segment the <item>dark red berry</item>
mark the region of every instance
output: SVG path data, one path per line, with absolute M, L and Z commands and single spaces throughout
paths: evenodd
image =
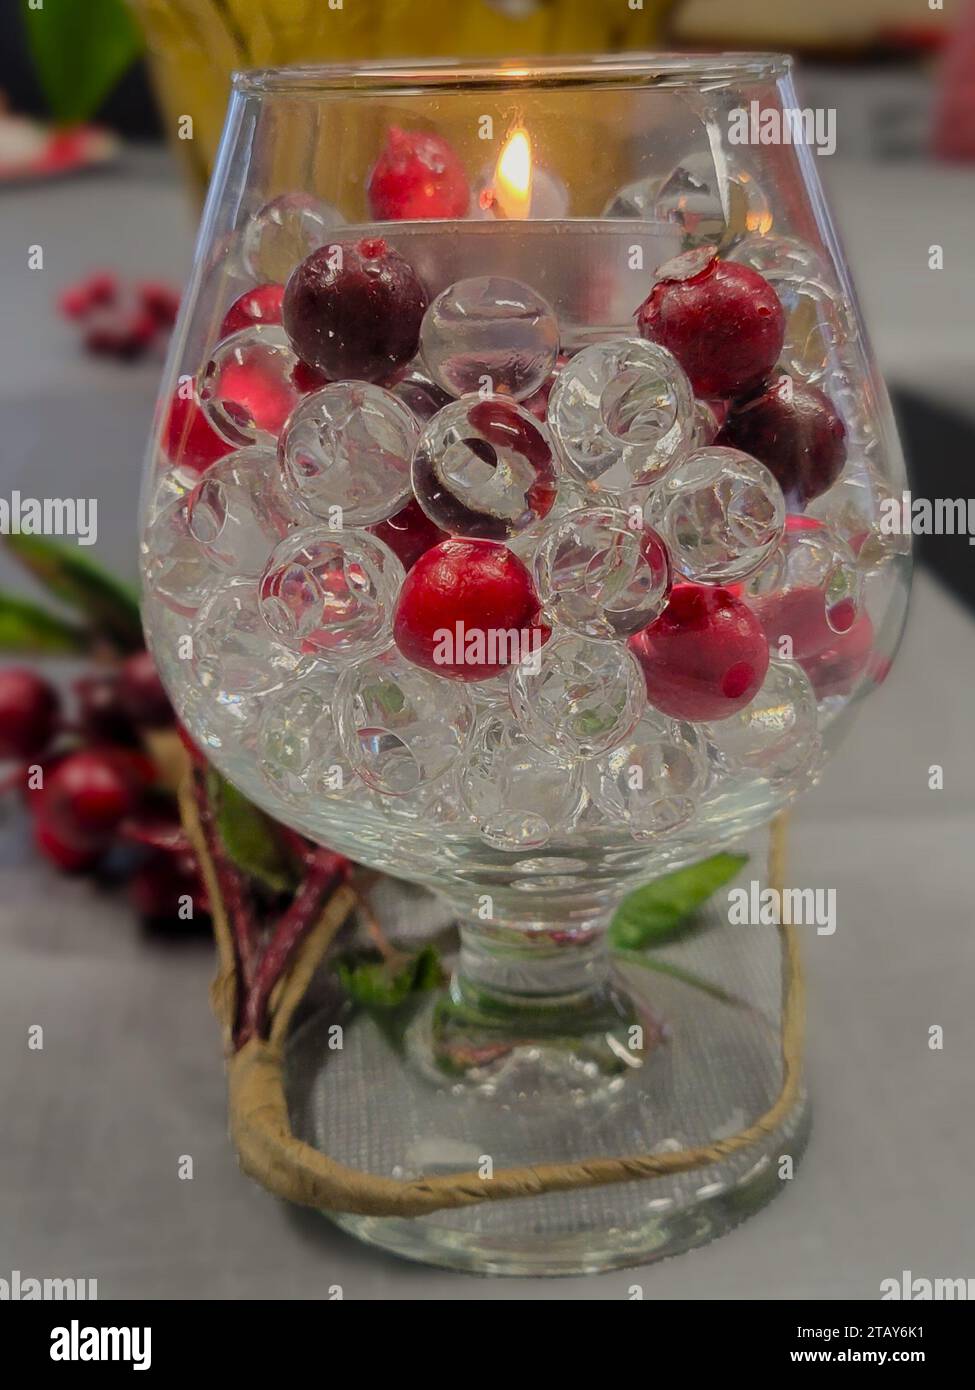
M 292 381 L 296 389 L 304 394 L 320 389 L 329 383 L 328 377 L 323 373 L 298 360 L 291 374 Z
M 256 324 L 277 325 L 281 323 L 284 285 L 266 283 L 255 287 L 245 292 L 236 299 L 227 312 L 220 327 L 221 338 Z
M 442 137 L 432 133 L 404 130 L 393 126 L 387 134 L 386 143 L 369 178 L 367 190 L 371 215 L 378 220 L 414 220 L 434 218 L 460 218 L 466 216 L 470 200 L 470 189 L 463 166 L 452 148 Z
M 846 431 L 842 420 L 829 399 L 819 389 L 782 377 L 757 396 L 732 408 L 715 442 L 747 453 L 766 465 L 776 478 L 789 504 L 800 508 L 829 489 L 839 476 L 846 460 Z
M 394 637 L 400 651 L 411 661 L 435 673 L 467 681 L 483 680 L 500 673 L 512 659 L 491 661 L 489 657 L 526 655 L 535 643 L 546 641 L 550 630 L 540 622 L 540 603 L 529 571 L 506 546 L 492 541 L 449 539 L 427 550 L 412 567 L 401 590 L 394 620 Z M 512 632 L 525 633 L 527 650 L 514 650 L 506 635 Z
M 162 435 L 162 447 L 171 463 L 201 472 L 234 448 L 216 432 L 193 395 L 187 395 L 188 386 L 180 386 L 171 399 Z
M 373 382 L 386 382 L 416 354 L 421 321 L 427 305 L 427 294 L 410 264 L 379 237 L 321 247 L 298 265 L 287 283 L 283 305 L 283 323 L 297 355 L 307 364 L 334 380 L 361 379 Z
M 136 746 L 139 742 L 136 728 L 122 701 L 118 673 L 113 671 L 97 671 L 73 682 L 77 702 L 78 726 L 92 742 Z
M 154 854 L 131 875 L 127 886 L 130 903 L 138 916 L 156 921 L 191 922 L 197 914 L 203 915 L 208 909 L 205 892 L 193 854 L 160 851 Z
M 38 813 L 52 833 L 66 846 L 79 851 L 104 852 L 110 845 L 120 823 L 135 812 L 150 779 L 145 760 L 122 749 L 108 748 L 92 748 L 70 754 L 60 761 L 47 781 L 38 805 Z
M 164 329 L 170 329 L 175 323 L 178 313 L 181 294 L 170 286 L 160 282 L 149 281 L 136 284 L 135 291 L 142 306 L 150 314 L 157 325 Z
M 43 752 L 50 741 L 57 726 L 60 704 L 58 693 L 49 683 L 27 667 L 9 667 L 0 670 L 0 760 L 34 757 Z
M 173 722 L 174 716 L 172 708 L 151 656 L 147 651 L 141 651 L 126 658 L 119 674 L 119 701 L 131 720 L 140 727 L 151 728 L 166 727 Z
M 760 622 L 748 606 L 724 588 L 689 584 L 677 584 L 671 591 L 666 609 L 652 624 L 629 640 L 629 645 L 644 671 L 649 703 L 671 717 L 696 721 L 725 719 L 750 703 L 762 685 L 769 662 L 768 644 Z
M 387 544 L 399 558 L 408 572 L 419 558 L 433 546 L 449 538 L 424 513 L 415 499 L 411 499 L 409 503 L 392 517 L 368 528 L 376 536 Z
M 733 396 L 758 387 L 777 362 L 785 338 L 785 316 L 774 289 L 760 274 L 748 267 L 719 259 L 712 247 L 688 252 L 658 268 L 653 289 L 636 314 L 640 335 L 665 347 L 676 357 L 688 375 L 696 395 L 704 398 Z

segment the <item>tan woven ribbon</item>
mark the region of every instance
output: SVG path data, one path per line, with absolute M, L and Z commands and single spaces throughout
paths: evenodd
M 646 1179 L 706 1167 L 758 1143 L 778 1128 L 794 1107 L 800 1093 L 804 1024 L 804 988 L 797 933 L 793 926 L 778 926 L 782 953 L 781 1051 L 783 1077 L 779 1094 L 769 1109 L 745 1129 L 708 1145 L 660 1154 L 639 1153 L 612 1158 L 600 1157 L 563 1164 L 548 1163 L 497 1170 L 490 1180 L 472 1172 L 406 1180 L 384 1178 L 343 1166 L 292 1134 L 283 1086 L 284 1046 L 292 1016 L 333 939 L 355 905 L 354 891 L 344 886 L 334 894 L 314 928 L 305 939 L 271 1000 L 271 1025 L 268 1039 L 253 1038 L 228 1058 L 230 1129 L 242 1168 L 268 1190 L 291 1201 L 321 1209 L 365 1215 L 409 1217 L 473 1204 Z M 180 806 L 185 828 L 199 859 L 210 899 L 219 959 L 218 975 L 211 989 L 211 1002 L 229 1045 L 238 989 L 233 939 L 193 797 L 185 780 L 180 791 Z M 768 884 L 780 890 L 784 882 L 787 817 L 784 812 L 774 820 L 770 829 Z

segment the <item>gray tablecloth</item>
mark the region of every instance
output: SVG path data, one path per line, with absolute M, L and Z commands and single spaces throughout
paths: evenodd
M 649 1298 L 877 1298 L 881 1280 L 907 1269 L 929 1277 L 975 1275 L 971 1222 L 972 1060 L 975 1050 L 973 898 L 975 750 L 971 736 L 975 659 L 972 619 L 922 576 L 900 660 L 819 787 L 800 807 L 793 853 L 794 882 L 821 883 L 825 864 L 838 896 L 840 927 L 834 937 L 809 936 L 810 1014 L 809 1072 L 816 1110 L 812 1142 L 797 1179 L 772 1206 L 718 1243 L 648 1270 L 563 1281 L 481 1280 L 410 1266 L 361 1247 L 314 1214 L 287 1208 L 240 1176 L 227 1140 L 220 1047 L 206 998 L 212 956 L 206 943 L 168 945 L 142 937 L 123 902 L 56 874 L 31 857 L 20 812 L 10 811 L 0 835 L 0 1275 L 97 1277 L 101 1297 L 283 1298 L 324 1296 L 338 1282 L 348 1298 L 622 1298 L 636 1280 Z M 88 268 L 108 262 L 124 271 L 181 279 L 191 257 L 191 215 L 161 157 L 130 157 L 112 174 L 0 196 L 4 336 L 0 350 L 0 453 L 4 491 L 97 494 L 101 503 L 99 557 L 119 570 L 132 569 L 133 514 L 157 368 L 118 368 L 84 358 L 50 309 L 57 290 Z M 834 166 L 827 171 L 882 363 L 895 380 L 970 406 L 972 281 L 963 195 L 970 175 Z M 927 271 L 927 246 L 936 239 L 951 247 L 943 274 Z M 27 245 L 44 245 L 45 270 L 27 271 Z M 945 765 L 945 789 L 927 790 L 931 763 Z M 44 1050 L 28 1050 L 28 1028 L 43 1025 Z M 928 1029 L 944 1028 L 944 1050 L 929 1050 Z M 193 1180 L 179 1177 L 180 1156 L 193 1156 Z

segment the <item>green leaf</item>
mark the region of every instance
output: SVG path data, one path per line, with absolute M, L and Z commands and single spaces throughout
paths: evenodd
M 0 654 L 7 655 L 25 654 L 40 655 L 72 654 L 84 651 L 88 644 L 84 633 L 58 617 L 30 602 L 8 594 L 0 593 Z
M 748 856 L 722 853 L 683 869 L 665 875 L 629 895 L 618 908 L 610 927 L 610 942 L 617 949 L 632 950 L 661 945 L 678 937 L 692 926 L 696 910 L 719 888 L 735 876 L 748 860 Z
M 207 791 L 215 816 L 217 829 L 226 854 L 237 867 L 275 892 L 291 891 L 296 885 L 296 876 L 282 845 L 274 821 L 211 768 L 207 776 Z
M 142 45 L 138 27 L 124 0 L 44 0 L 43 7 L 34 9 L 21 0 L 28 44 L 40 84 L 55 120 L 66 124 L 90 120 L 140 51 Z
M 134 591 L 71 546 L 40 536 L 9 533 L 3 539 L 10 553 L 41 583 L 54 595 L 65 603 L 78 609 L 85 615 L 95 632 L 123 651 L 137 650 L 144 645 L 138 601 Z
M 391 1009 L 403 1004 L 411 995 L 436 988 L 443 983 L 444 973 L 438 953 L 433 946 L 427 946 L 414 956 L 405 959 L 398 955 L 387 960 L 351 961 L 338 962 L 338 972 L 342 985 L 353 1000 L 364 1008 Z

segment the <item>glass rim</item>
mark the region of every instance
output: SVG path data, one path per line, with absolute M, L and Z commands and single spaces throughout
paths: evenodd
M 724 83 L 775 79 L 792 71 L 792 57 L 780 52 L 663 53 L 643 52 L 589 57 L 582 55 L 499 60 L 442 58 L 331 64 L 298 65 L 237 70 L 231 76 L 234 91 L 249 94 L 321 95 L 324 91 L 351 94 L 419 95 L 461 85 L 465 90 L 515 90 L 526 87 L 555 88 L 614 86 L 647 87 L 719 86 Z

